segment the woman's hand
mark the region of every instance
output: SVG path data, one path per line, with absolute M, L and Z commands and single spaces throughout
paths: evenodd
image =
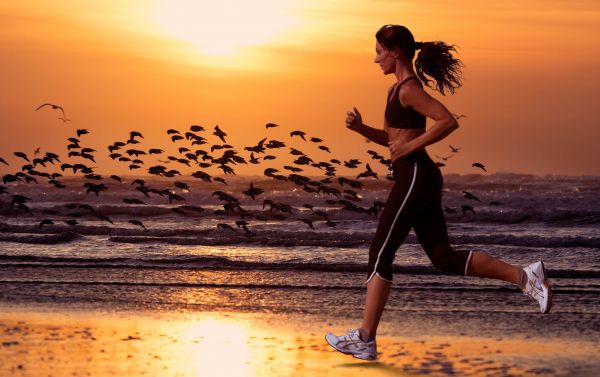
M 351 130 L 356 131 L 359 129 L 362 124 L 362 117 L 358 110 L 354 107 L 353 108 L 354 112 L 350 112 L 350 111 L 347 112 L 346 123 L 346 127 Z
M 405 157 L 413 152 L 408 142 L 401 140 L 395 140 L 397 141 L 388 142 L 389 146 L 389 149 L 391 153 L 391 160 L 393 161 L 399 158 Z

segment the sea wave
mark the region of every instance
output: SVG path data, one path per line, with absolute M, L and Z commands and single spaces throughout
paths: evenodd
M 26 286 L 37 285 L 88 286 L 117 286 L 142 287 L 187 288 L 213 288 L 244 289 L 275 289 L 298 290 L 308 289 L 331 290 L 353 290 L 364 291 L 365 287 L 364 284 L 348 285 L 328 285 L 321 282 L 313 284 L 257 283 L 218 283 L 196 282 L 189 283 L 185 282 L 144 282 L 122 281 L 80 281 L 32 280 L 0 280 L 0 284 L 22 285 Z M 506 286 L 440 285 L 430 284 L 416 285 L 403 285 L 399 284 L 392 288 L 404 291 L 430 291 L 463 292 L 473 291 L 478 292 L 513 292 L 519 288 Z M 553 286 L 553 294 L 600 294 L 600 286 L 591 283 L 591 285 L 575 286 Z
M 0 267 L 47 267 L 114 268 L 149 269 L 199 269 L 222 270 L 257 270 L 335 272 L 354 272 L 367 273 L 367 267 L 366 263 L 328 263 L 306 262 L 280 261 L 265 262 L 236 260 L 219 256 L 183 256 L 156 258 L 130 258 L 126 257 L 102 258 L 48 257 L 33 255 L 14 255 L 0 254 Z M 548 275 L 553 278 L 564 278 L 581 279 L 600 278 L 600 270 L 548 269 Z M 423 275 L 443 275 L 435 267 L 427 265 L 393 265 L 394 274 Z
M 106 235 L 111 242 L 128 243 L 161 243 L 181 245 L 227 245 L 240 244 L 291 247 L 300 246 L 349 247 L 368 245 L 372 240 L 374 235 L 372 231 L 358 231 L 336 230 L 325 231 L 291 230 L 289 225 L 284 229 L 263 229 L 252 232 L 243 231 L 239 228 L 234 230 L 219 228 L 141 229 L 101 226 L 75 226 L 71 227 L 59 225 L 43 226 L 6 224 L 0 222 L 0 241 L 30 243 L 52 243 L 71 242 L 79 237 L 75 235 L 91 236 Z M 574 236 L 543 236 L 533 235 L 487 234 L 459 235 L 455 234 L 449 237 L 451 244 L 458 245 L 469 245 L 473 244 L 559 248 L 600 248 L 600 237 Z M 404 243 L 416 244 L 419 240 L 411 233 Z

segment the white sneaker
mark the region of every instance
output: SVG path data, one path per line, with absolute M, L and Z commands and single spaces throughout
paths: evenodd
M 367 342 L 363 341 L 360 337 L 359 329 L 348 330 L 347 334 L 340 336 L 339 337 L 331 333 L 327 333 L 325 337 L 326 340 L 333 348 L 342 353 L 352 355 L 353 357 L 365 360 L 374 360 L 377 358 L 376 341 L 374 340 Z
M 524 268 L 524 270 L 528 278 L 526 286 L 523 290 L 524 294 L 538 301 L 540 306 L 540 313 L 546 313 L 550 311 L 552 304 L 552 293 L 550 283 L 547 277 L 545 269 L 542 261 L 538 261 Z

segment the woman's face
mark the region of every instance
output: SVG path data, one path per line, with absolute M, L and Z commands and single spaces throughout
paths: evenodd
M 374 62 L 378 64 L 382 70 L 385 75 L 395 72 L 396 66 L 396 60 L 392 51 L 388 50 L 384 47 L 376 40 L 376 54 Z

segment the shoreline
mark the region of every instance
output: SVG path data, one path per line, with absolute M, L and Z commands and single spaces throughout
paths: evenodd
M 563 375 L 591 376 L 600 366 L 598 342 L 578 339 L 538 337 L 521 337 L 515 334 L 499 337 L 440 335 L 433 330 L 428 334 L 408 336 L 390 328 L 389 324 L 383 323 L 378 338 L 379 359 L 375 362 L 364 362 L 336 352 L 327 345 L 323 338 L 328 330 L 339 334 L 356 324 L 357 320 L 339 320 L 316 315 L 222 311 L 201 312 L 164 310 L 91 309 L 78 305 L 30 305 L 1 303 L 0 308 L 0 362 L 4 375 L 15 376 L 111 375 L 212 376 L 347 376 L 360 374 L 364 376 L 393 376 L 418 375 L 444 376 Z

